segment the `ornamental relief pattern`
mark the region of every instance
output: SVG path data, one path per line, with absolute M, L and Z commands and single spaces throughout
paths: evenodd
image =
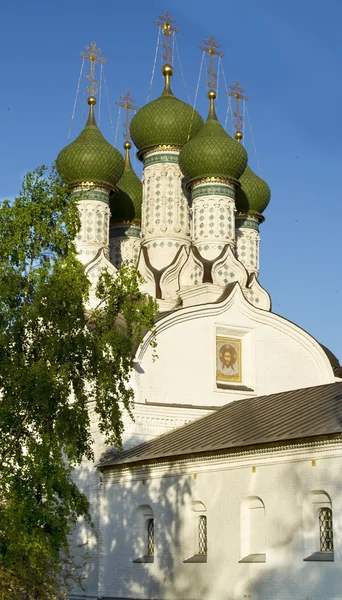
M 139 238 L 129 237 L 116 237 L 110 239 L 110 261 L 119 269 L 124 261 L 133 261 L 135 265 L 137 264 L 139 255 L 140 247 L 141 242 Z
M 234 243 L 235 231 L 235 220 L 234 218 L 235 204 L 233 199 L 228 197 L 212 196 L 194 198 L 192 212 L 192 235 L 193 241 L 196 245 L 214 241 L 222 245 Z
M 89 201 L 80 201 L 78 206 L 80 215 L 81 227 L 76 239 L 76 243 L 85 244 L 95 244 L 98 246 L 104 246 L 108 247 L 109 243 L 109 226 L 110 210 L 108 205 L 104 203 L 100 203 Z
M 146 166 L 144 169 L 143 182 L 142 230 L 144 238 L 155 237 L 174 237 L 175 234 L 182 239 L 188 238 L 190 230 L 189 221 L 189 211 L 188 202 L 182 190 L 182 176 L 179 168 L 177 164 L 169 163 Z
M 236 254 L 237 258 L 245 267 L 249 273 L 254 273 L 258 274 L 259 270 L 259 249 L 260 237 L 258 231 L 251 229 L 241 229 L 236 229 Z

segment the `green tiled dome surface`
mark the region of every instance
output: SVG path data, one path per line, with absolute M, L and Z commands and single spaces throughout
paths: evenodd
M 141 108 L 132 119 L 130 127 L 131 136 L 140 154 L 149 149 L 161 145 L 165 145 L 184 146 L 188 139 L 189 133 L 191 138 L 196 135 L 203 125 L 203 121 L 200 115 L 189 105 L 169 93 L 161 95 L 160 97 Z
M 243 213 L 254 212 L 261 214 L 265 209 L 270 201 L 271 193 L 270 189 L 266 182 L 259 177 L 247 166 L 243 174 L 240 178 L 241 187 L 236 189 L 235 199 L 237 212 Z
M 206 122 L 197 135 L 184 146 L 181 151 L 179 157 L 179 164 L 188 184 L 196 180 L 208 177 L 218 177 L 233 181 L 237 181 L 242 174 L 247 164 L 247 154 L 243 146 L 231 137 L 227 133 L 215 118 L 209 118 Z
M 83 182 L 90 182 L 113 189 L 123 172 L 124 166 L 124 161 L 121 153 L 106 141 L 95 124 L 87 124 L 78 137 L 58 154 L 56 165 L 59 174 L 66 183 L 71 187 L 75 186 Z
M 117 184 L 117 191 L 112 195 L 110 199 L 111 221 L 116 222 L 141 222 L 142 184 L 141 182 L 131 167 L 125 167 L 124 173 Z

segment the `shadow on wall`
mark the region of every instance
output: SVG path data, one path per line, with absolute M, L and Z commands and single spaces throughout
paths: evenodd
M 258 490 L 258 481 L 252 473 L 239 490 L 232 488 L 228 496 L 218 471 L 217 485 L 206 492 L 211 501 L 204 506 L 202 497 L 196 495 L 193 474 L 176 475 L 172 465 L 166 472 L 156 465 L 152 468 L 146 465 L 139 470 L 107 468 L 100 473 L 90 465 L 84 465 L 77 473 L 77 482 L 86 491 L 93 506 L 93 518 L 98 537 L 82 522 L 74 538 L 79 542 L 87 542 L 89 557 L 84 571 L 86 592 L 77 591 L 78 597 L 113 599 L 160 600 L 341 600 L 341 577 L 337 570 L 341 559 L 342 526 L 337 516 L 342 514 L 338 479 L 332 463 L 326 461 L 320 476 L 306 463 L 289 463 L 280 465 L 275 478 L 269 480 L 267 487 Z M 334 552 L 328 556 L 334 560 L 322 560 L 329 555 L 319 556 L 320 538 L 319 519 L 323 509 L 331 509 L 333 517 Z M 195 561 L 191 564 L 185 564 L 191 556 L 196 554 L 196 526 L 204 510 L 208 523 L 208 561 Z M 246 507 L 253 512 L 249 535 L 254 537 L 249 546 L 242 520 L 246 518 Z M 247 552 L 265 554 L 265 562 L 238 562 Z M 215 509 L 223 501 L 225 515 L 231 513 L 232 521 Z M 224 550 L 233 546 L 235 560 Z M 263 536 L 263 542 L 258 548 L 257 535 Z M 241 521 L 239 527 L 233 527 L 233 519 Z M 218 533 L 224 531 L 222 546 Z M 262 525 L 257 521 L 261 515 L 264 519 Z
M 189 476 L 175 477 L 172 468 L 162 476 L 158 476 L 158 467 L 154 469 L 153 476 L 150 468 L 145 466 L 140 475 L 136 472 L 131 479 L 128 469 L 124 475 L 126 481 L 118 482 L 118 475 L 109 470 L 103 473 L 104 489 L 101 511 L 103 518 L 99 543 L 100 570 L 99 595 L 103 594 L 104 598 L 131 598 L 138 599 L 151 598 L 155 599 L 170 598 L 189 599 L 206 596 L 207 591 L 206 586 L 200 586 L 201 591 L 199 597 L 193 588 L 193 584 L 177 568 L 187 557 L 184 553 L 184 532 L 183 521 L 191 503 Z M 151 540 L 151 524 L 153 520 L 153 540 Z
M 265 546 L 266 562 L 262 564 L 244 564 L 233 567 L 238 574 L 233 595 L 227 595 L 225 600 L 338 600 L 342 600 L 341 581 L 342 572 L 339 567 L 341 559 L 342 525 L 337 516 L 341 514 L 340 488 L 338 478 L 332 473 L 326 490 L 318 489 L 294 471 L 295 467 L 293 463 L 283 468 L 278 481 L 272 482 L 272 505 L 278 507 L 271 515 L 266 498 L 265 504 L 266 518 Z M 294 494 L 289 490 L 286 495 L 283 482 L 288 478 L 292 481 L 291 488 L 297 490 Z M 322 514 L 326 515 L 326 507 L 333 518 L 322 527 Z M 214 600 L 215 595 L 209 594 L 207 600 Z M 319 552 L 324 547 L 324 552 Z

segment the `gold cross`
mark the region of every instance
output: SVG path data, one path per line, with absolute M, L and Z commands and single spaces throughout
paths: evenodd
M 89 88 L 87 85 L 86 90 L 91 94 L 89 95 L 93 96 L 99 91 L 95 88 L 98 82 L 95 78 L 95 62 L 106 63 L 107 59 L 99 56 L 102 52 L 102 50 L 96 47 L 96 44 L 93 40 L 90 45 L 85 47 L 86 53 L 82 52 L 81 51 L 80 56 L 84 59 L 89 59 L 90 63 L 90 74 L 86 76 L 90 83 Z
M 164 15 L 159 16 L 160 21 L 156 20 L 154 22 L 156 25 L 162 28 L 162 32 L 165 37 L 165 42 L 163 43 L 164 51 L 162 55 L 164 60 L 166 64 L 171 64 L 172 60 L 172 49 L 169 45 L 169 38 L 172 37 L 173 33 L 179 32 L 180 30 L 172 25 L 176 21 L 170 17 L 168 10 L 166 10 Z
M 202 42 L 206 45 L 199 48 L 203 51 L 209 53 L 210 59 L 210 66 L 207 72 L 209 76 L 209 80 L 207 80 L 207 84 L 210 89 L 214 90 L 217 86 L 217 81 L 218 77 L 215 72 L 215 56 L 221 57 L 225 55 L 217 50 L 221 45 L 214 40 L 214 36 L 210 36 L 210 38 Z
M 130 96 L 130 92 L 128 90 L 125 95 L 120 97 L 122 101 L 115 102 L 117 105 L 125 108 L 126 110 L 125 122 L 123 124 L 125 128 L 125 133 L 123 134 L 126 140 L 126 141 L 130 141 L 130 133 L 129 129 L 130 125 L 130 112 L 132 111 L 134 112 L 138 110 L 138 106 L 134 106 L 135 99 Z
M 234 126 L 236 133 L 240 134 L 238 137 L 242 136 L 243 122 L 243 118 L 240 111 L 240 101 L 242 100 L 246 101 L 249 99 L 241 93 L 245 90 L 239 86 L 238 79 L 234 84 L 230 86 L 231 92 L 227 92 L 228 97 L 234 97 L 236 101 L 236 110 L 234 113 L 235 120 L 234 122 Z

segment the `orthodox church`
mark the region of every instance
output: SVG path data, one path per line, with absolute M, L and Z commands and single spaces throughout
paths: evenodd
M 88 559 L 85 569 L 84 590 L 76 590 L 69 598 L 157 600 L 333 600 L 342 599 L 342 500 L 340 476 L 342 464 L 342 371 L 336 358 L 301 327 L 272 312 L 270 294 L 258 283 L 260 229 L 270 197 L 270 187 L 250 169 L 239 127 L 232 138 L 217 119 L 215 108 L 215 78 L 209 79 L 208 114 L 205 122 L 192 106 L 173 96 L 171 82 L 173 70 L 168 59 L 162 69 L 163 92 L 136 112 L 130 124 L 130 135 L 143 166 L 142 180 L 135 174 L 130 160 L 131 140 L 124 143 L 125 158 L 101 135 L 94 117 L 95 96 L 89 95 L 89 118 L 81 134 L 57 155 L 57 169 L 78 201 L 82 225 L 76 241 L 80 259 L 94 287 L 103 267 L 115 275 L 124 260 L 134 260 L 143 278 L 143 290 L 156 299 L 160 311 L 153 334 L 149 332 L 136 352 L 131 382 L 135 396 L 134 422 L 126 416 L 123 452 L 104 447 L 91 406 L 97 464 L 84 464 L 74 477 L 90 499 L 97 536 L 80 523 L 77 541 L 87 541 Z M 213 61 L 216 46 L 210 38 L 207 49 Z M 164 19 L 164 30 L 170 31 L 170 20 Z M 155 336 L 158 358 L 150 343 Z M 91 62 L 96 60 L 96 48 L 92 46 Z

